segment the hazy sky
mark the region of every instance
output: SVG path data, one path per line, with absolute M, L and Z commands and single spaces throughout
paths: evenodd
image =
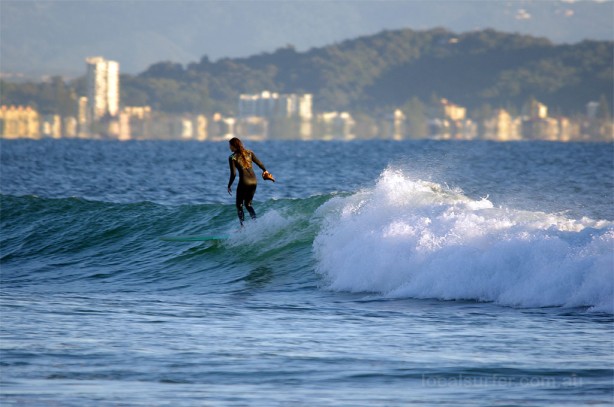
M 249 1 L 155 0 L 0 0 L 0 70 L 3 74 L 21 72 L 33 75 L 51 74 L 78 75 L 84 73 L 84 57 L 100 55 L 120 62 L 122 72 L 139 73 L 153 63 L 168 60 L 185 64 L 200 60 L 204 54 L 214 60 L 224 57 L 246 56 L 271 51 L 291 43 L 300 51 L 390 29 L 409 28 L 417 30 L 440 27 L 459 32 L 487 28 L 547 37 L 556 42 L 576 42 L 586 39 L 614 40 L 614 2 L 589 0 L 368 0 L 339 1 L 323 0 L 253 0 Z

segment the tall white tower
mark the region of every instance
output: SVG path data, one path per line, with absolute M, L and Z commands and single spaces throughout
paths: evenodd
M 89 118 L 93 121 L 97 121 L 106 116 L 116 117 L 119 111 L 119 62 L 107 60 L 102 57 L 91 57 L 86 59 L 87 69 L 86 79 L 87 89 L 87 98 Z

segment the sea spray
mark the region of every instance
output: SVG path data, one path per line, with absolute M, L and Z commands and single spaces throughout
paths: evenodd
M 373 292 L 396 298 L 413 298 L 466 299 L 495 302 L 504 305 L 527 307 L 562 306 L 570 307 L 585 306 L 597 311 L 614 312 L 614 290 L 612 245 L 614 241 L 614 228 L 612 222 L 587 219 L 569 219 L 561 215 L 496 207 L 487 198 L 471 199 L 460 190 L 416 179 L 398 170 L 388 168 L 381 175 L 375 186 L 346 197 L 335 197 L 318 209 L 323 218 L 322 229 L 314 241 L 314 253 L 317 260 L 317 272 L 324 276 L 330 289 L 354 292 Z

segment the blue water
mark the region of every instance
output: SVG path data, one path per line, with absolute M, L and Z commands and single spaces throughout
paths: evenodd
M 254 205 L 259 216 L 240 231 L 233 203 L 227 192 L 229 150 L 226 143 L 135 142 L 122 143 L 75 140 L 11 141 L 0 141 L 1 242 L 0 265 L 0 406 L 253 406 L 612 405 L 614 401 L 614 156 L 613 144 L 406 142 L 248 142 L 279 182 L 260 181 Z M 167 242 L 161 236 L 231 234 L 227 241 Z

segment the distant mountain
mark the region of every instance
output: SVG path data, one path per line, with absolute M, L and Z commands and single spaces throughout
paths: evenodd
M 123 77 L 124 101 L 128 104 L 151 104 L 157 109 L 169 111 L 196 111 L 219 110 L 233 113 L 240 93 L 257 93 L 265 89 L 285 93 L 313 93 L 316 110 L 356 110 L 369 111 L 403 105 L 415 97 L 428 103 L 433 97 L 445 97 L 456 103 L 474 108 L 484 105 L 519 107 L 533 97 L 563 112 L 583 111 L 586 103 L 605 95 L 612 106 L 614 42 L 586 41 L 573 45 L 556 45 L 546 39 L 487 30 L 458 34 L 442 29 L 415 31 L 407 29 L 385 32 L 303 52 L 287 47 L 247 58 L 223 59 L 212 63 L 206 56 L 199 62 L 186 65 L 167 62 L 155 64 L 137 77 L 127 76 Z
M 614 1 L 537 0 L 485 1 L 448 0 L 410 1 L 326 1 L 304 0 L 280 1 L 147 1 L 137 0 L 105 1 L 12 0 L 1 0 L 0 5 L 0 69 L 2 73 L 24 73 L 28 75 L 58 75 L 76 77 L 85 73 L 84 59 L 89 56 L 100 55 L 119 62 L 123 73 L 137 74 L 155 62 L 167 60 L 185 64 L 207 55 L 213 60 L 226 57 L 239 57 L 270 51 L 290 43 L 301 51 L 391 29 L 411 28 L 421 30 L 443 27 L 458 32 L 489 28 L 545 37 L 556 43 L 575 43 L 585 39 L 612 40 Z

